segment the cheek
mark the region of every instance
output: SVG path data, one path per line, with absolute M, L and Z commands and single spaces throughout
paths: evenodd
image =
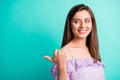
M 89 35 L 92 31 L 92 26 L 90 27 L 88 33 L 89 31 Z
M 87 25 L 90 30 L 92 30 L 92 24 L 88 24 L 90 25 Z
M 74 28 L 73 26 L 71 27 L 73 34 L 75 34 L 76 28 Z
M 73 28 L 72 26 L 72 31 L 74 36 L 77 35 L 78 31 L 77 33 L 77 28 Z
M 76 24 L 72 24 L 71 27 L 73 29 L 77 30 L 79 27 L 80 26 Z

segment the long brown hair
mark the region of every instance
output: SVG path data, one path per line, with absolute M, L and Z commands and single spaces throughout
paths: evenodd
M 91 9 L 87 6 L 83 4 L 79 4 L 77 5 L 70 9 L 70 10 L 67 16 L 64 30 L 63 39 L 61 47 L 65 46 L 66 44 L 72 40 L 74 36 L 71 28 L 71 21 L 74 15 L 79 11 L 85 10 L 88 11 L 91 17 L 92 23 L 92 29 L 91 33 L 87 36 L 86 44 L 89 50 L 92 57 L 94 58 L 95 62 L 97 61 L 101 61 L 101 59 L 99 53 L 99 47 L 97 33 L 96 21 L 93 13 Z

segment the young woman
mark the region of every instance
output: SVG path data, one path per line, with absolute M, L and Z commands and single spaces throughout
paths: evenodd
M 104 75 L 104 66 L 101 60 L 99 53 L 98 39 L 97 34 L 96 23 L 95 18 L 93 13 L 89 7 L 83 4 L 79 4 L 79 5 L 74 6 L 69 12 L 66 20 L 64 32 L 62 46 L 61 45 L 61 50 L 55 50 L 54 55 L 54 57 L 52 58 L 48 56 L 45 56 L 45 58 L 55 63 L 51 70 L 54 77 L 54 80 L 105 80 Z

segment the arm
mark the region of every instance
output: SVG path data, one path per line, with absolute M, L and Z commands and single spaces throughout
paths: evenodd
M 67 55 L 66 54 L 61 52 L 62 51 L 58 51 L 58 53 L 56 57 L 57 61 L 58 69 L 58 80 L 68 80 L 67 73 L 66 63 L 67 61 Z
M 67 69 L 66 69 L 67 55 L 66 54 L 61 52 L 62 51 L 55 50 L 54 55 L 54 57 L 52 58 L 48 56 L 45 56 L 45 58 L 57 64 L 58 74 L 58 80 L 68 80 Z
M 60 66 L 62 67 L 58 66 L 58 80 L 68 80 L 68 78 L 66 66 Z

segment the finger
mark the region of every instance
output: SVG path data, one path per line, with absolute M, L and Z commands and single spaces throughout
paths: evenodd
M 57 48 L 54 52 L 54 57 L 57 56 L 58 51 Z
M 63 51 L 61 50 L 59 50 L 59 54 L 63 54 Z
M 44 58 L 49 60 L 49 61 L 53 62 L 53 58 L 52 58 L 48 56 L 44 56 Z
M 57 53 L 57 55 L 60 55 L 61 53 L 60 49 Z

